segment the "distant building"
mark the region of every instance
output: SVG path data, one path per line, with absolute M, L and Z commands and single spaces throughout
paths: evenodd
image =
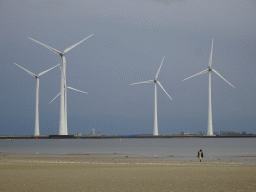
M 227 131 L 220 131 L 220 135 L 244 135 L 248 134 L 244 131 L 240 133 L 241 132 Z
M 197 134 L 198 135 L 203 135 L 202 131 L 198 131 Z
M 214 135 L 219 135 L 219 132 L 214 132 Z
M 245 135 L 248 133 L 245 131 L 244 131 L 240 134 Z

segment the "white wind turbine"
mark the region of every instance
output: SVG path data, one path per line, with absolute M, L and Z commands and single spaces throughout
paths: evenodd
M 36 98 L 35 115 L 35 127 L 34 134 L 35 136 L 39 136 L 40 135 L 39 128 L 39 111 L 38 107 L 39 103 L 39 76 L 43 75 L 44 74 L 57 66 L 61 64 L 59 64 L 47 70 L 42 72 L 37 75 L 33 73 L 19 65 L 15 63 L 14 64 L 21 68 L 27 72 L 32 76 L 36 78 Z
M 64 52 L 61 52 L 51 47 L 44 44 L 29 37 L 29 39 L 30 39 L 44 46 L 49 49 L 55 53 L 60 55 L 61 57 L 61 86 L 60 97 L 61 95 L 60 104 L 60 116 L 59 131 L 59 135 L 66 135 L 68 134 L 67 123 L 67 96 L 66 87 L 67 89 L 66 82 L 66 63 L 65 54 L 72 49 L 87 39 L 93 35 L 92 33 L 91 35 L 87 37 L 81 41 L 75 44 L 64 50 Z
M 154 128 L 153 135 L 158 135 L 158 127 L 157 112 L 157 84 L 159 85 L 171 100 L 172 100 L 172 99 L 165 90 L 161 84 L 157 79 L 159 73 L 165 57 L 163 57 L 161 64 L 155 76 L 154 80 L 150 80 L 136 83 L 130 84 L 131 85 L 145 83 L 153 83 L 154 81 L 155 90 L 155 94 L 154 109 Z
M 207 135 L 213 135 L 212 118 L 212 112 L 211 95 L 211 73 L 212 71 L 221 78 L 234 88 L 236 88 L 235 87 L 220 75 L 216 70 L 212 69 L 211 64 L 212 66 L 212 59 L 213 47 L 213 43 L 214 39 L 212 39 L 212 43 L 210 56 L 209 61 L 208 69 L 202 71 L 198 73 L 183 80 L 184 81 L 191 78 L 208 72 L 209 83 L 208 87 L 209 86 L 208 109 L 208 122 Z

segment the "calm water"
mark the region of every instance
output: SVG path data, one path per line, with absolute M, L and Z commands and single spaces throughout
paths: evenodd
M 136 156 L 155 156 L 166 157 L 172 155 L 176 157 L 191 157 L 196 156 L 199 149 L 203 149 L 204 156 L 208 158 L 224 158 L 240 156 L 245 156 L 256 155 L 256 138 L 217 138 L 209 139 L 211 138 L 176 139 L 139 139 L 123 138 L 122 140 L 118 139 L 60 139 L 52 140 L 54 139 L 33 140 L 29 139 L 27 140 L 19 139 L 10 141 L 4 140 L 0 140 L 0 152 L 37 154 L 74 154 L 97 153 L 105 153 L 110 154 L 115 153 L 126 154 Z

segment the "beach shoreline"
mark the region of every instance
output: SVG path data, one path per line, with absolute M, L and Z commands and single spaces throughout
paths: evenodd
M 163 157 L 138 157 L 130 155 L 113 153 L 114 154 L 67 154 L 55 155 L 15 154 L 2 152 L 0 155 L 0 191 L 256 191 L 256 186 L 255 182 L 256 176 L 256 160 L 255 156 L 249 157 L 228 158 L 215 160 L 204 158 L 201 164 L 197 158 Z

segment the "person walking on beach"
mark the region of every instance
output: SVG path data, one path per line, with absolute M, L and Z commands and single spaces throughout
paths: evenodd
M 198 152 L 198 155 L 197 155 L 200 160 L 200 163 L 202 158 L 203 158 L 203 153 L 201 148 Z

